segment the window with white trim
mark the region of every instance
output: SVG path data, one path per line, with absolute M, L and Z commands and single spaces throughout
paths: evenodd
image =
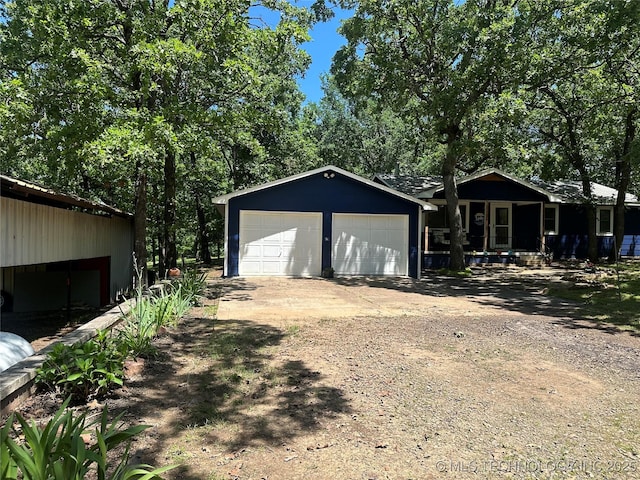
M 597 207 L 596 212 L 596 233 L 599 235 L 613 235 L 613 221 L 614 217 L 613 212 L 613 206 L 608 206 L 606 207 Z
M 559 230 L 558 226 L 559 224 L 559 210 L 558 205 L 545 205 L 544 210 L 544 233 L 552 235 L 557 234 Z

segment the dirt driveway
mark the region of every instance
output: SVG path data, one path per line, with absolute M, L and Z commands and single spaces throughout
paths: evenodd
M 167 477 L 179 479 L 272 479 L 589 478 L 640 478 L 640 335 L 581 320 L 576 304 L 558 302 L 544 296 L 544 286 L 554 278 L 527 279 L 523 271 L 506 275 L 481 275 L 465 280 L 430 275 L 419 281 L 407 279 L 211 279 L 209 299 L 178 327 L 157 341 L 164 354 L 132 377 L 117 398 L 108 400 L 113 409 L 127 408 L 127 422 L 153 425 L 134 446 L 135 460 L 159 465 L 182 464 Z
M 536 278 L 526 278 L 526 271 L 459 280 L 433 275 L 420 281 L 405 279 L 363 279 L 311 280 L 271 279 L 233 280 L 226 284 L 217 315 L 221 325 L 238 321 L 263 323 L 289 333 L 272 353 L 277 364 L 297 363 L 306 373 L 287 383 L 302 389 L 298 395 L 285 388 L 277 404 L 255 409 L 266 425 L 283 420 L 272 415 L 282 409 L 291 416 L 283 425 L 266 429 L 279 433 L 269 440 L 254 430 L 223 471 L 239 478 L 439 478 L 446 473 L 451 478 L 640 478 L 640 336 L 580 319 L 576 305 L 544 297 L 544 288 L 552 279 L 538 273 Z

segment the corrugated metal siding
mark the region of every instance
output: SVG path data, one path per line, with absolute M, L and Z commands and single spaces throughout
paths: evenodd
M 112 298 L 119 290 L 130 286 L 132 274 L 133 229 L 131 220 L 119 217 L 105 217 L 51 207 L 3 197 L 0 201 L 0 266 L 5 267 L 41 264 L 70 260 L 111 256 L 111 292 Z

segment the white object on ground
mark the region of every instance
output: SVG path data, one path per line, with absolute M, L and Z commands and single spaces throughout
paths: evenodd
M 13 333 L 7 332 L 0 332 L 0 372 L 7 369 L 18 362 L 34 354 L 35 353 L 29 342 L 23 338 Z

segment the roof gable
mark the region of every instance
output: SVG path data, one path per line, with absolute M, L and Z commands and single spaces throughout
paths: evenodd
M 335 166 L 330 165 L 266 183 L 213 198 L 212 202 L 217 205 L 223 206 L 227 204 L 230 199 L 267 189 L 272 188 L 319 174 L 324 174 L 328 179 L 332 175 L 338 174 L 360 183 L 410 202 L 419 205 L 425 210 L 434 210 L 438 208 L 426 201 L 399 191 L 390 187 L 359 176 Z

